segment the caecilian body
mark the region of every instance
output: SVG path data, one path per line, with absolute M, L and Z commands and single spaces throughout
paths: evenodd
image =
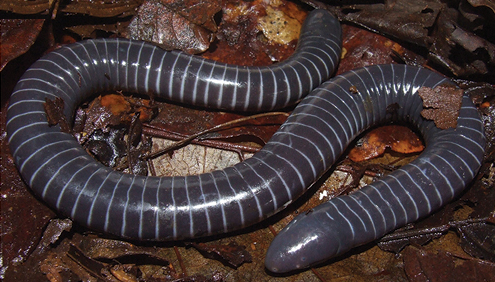
M 16 164 L 23 178 L 38 196 L 61 213 L 90 228 L 128 238 L 144 240 L 177 240 L 230 232 L 258 222 L 282 209 L 299 196 L 331 166 L 355 137 L 369 127 L 390 120 L 389 105 L 399 104 L 396 117 L 416 127 L 423 136 L 427 147 L 417 160 L 351 195 L 334 199 L 304 215 L 297 217 L 274 241 L 267 254 L 266 265 L 270 271 L 283 272 L 305 267 L 342 253 L 353 247 L 373 240 L 396 228 L 426 215 L 455 197 L 474 177 L 481 163 L 484 146 L 483 127 L 476 109 L 468 98 L 464 97 L 456 129 L 440 130 L 419 115 L 422 105 L 416 91 L 421 87 L 433 87 L 449 82 L 446 78 L 425 69 L 401 65 L 374 66 L 356 70 L 329 80 L 337 65 L 342 49 L 339 22 L 326 11 L 314 10 L 308 17 L 303 26 L 296 52 L 287 60 L 268 67 L 245 67 L 223 64 L 178 52 L 168 52 L 146 43 L 122 39 L 100 39 L 84 41 L 63 47 L 40 58 L 20 79 L 10 99 L 7 123 L 10 147 Z M 84 151 L 72 135 L 61 131 L 58 126 L 49 126 L 43 106 L 47 99 L 61 98 L 64 102 L 64 114 L 71 121 L 77 105 L 99 92 L 114 89 L 147 94 L 188 105 L 234 111 L 264 111 L 282 108 L 300 101 L 287 120 L 262 149 L 251 158 L 225 169 L 192 176 L 170 177 L 137 176 L 114 171 L 96 161 Z

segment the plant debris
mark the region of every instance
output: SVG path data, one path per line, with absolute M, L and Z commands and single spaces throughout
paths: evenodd
M 45 110 L 48 123 L 51 126 L 59 125 L 62 132 L 71 133 L 72 131 L 68 122 L 64 114 L 64 100 L 58 97 L 53 100 L 47 99 L 43 105 Z
M 82 132 L 78 137 L 80 144 L 84 142 L 86 137 L 92 134 L 94 130 L 99 129 L 106 131 L 106 129 L 112 126 L 118 126 L 122 124 L 130 125 L 135 115 L 137 115 L 141 121 L 150 121 L 155 115 L 155 109 L 152 105 L 152 100 L 136 99 L 129 97 L 125 97 L 121 95 L 113 94 L 99 96 L 96 100 L 95 98 L 84 111 L 78 111 L 76 118 L 78 130 Z
M 0 72 L 4 68 L 7 63 L 13 59 L 27 52 L 34 43 L 42 28 L 45 21 L 44 19 L 0 19 L 1 28 L 0 53 L 1 53 L 0 64 Z
M 379 240 L 378 245 L 382 250 L 398 253 L 405 247 L 409 245 L 422 246 L 434 239 L 438 238 L 446 233 L 450 229 L 456 229 L 461 238 L 461 247 L 468 253 L 475 257 L 494 261 L 495 255 L 495 241 L 492 237 L 495 226 L 489 223 L 489 218 L 483 218 L 481 219 L 470 219 L 466 220 L 449 222 L 449 223 L 433 227 L 417 228 L 412 224 L 397 230 L 383 237 Z
M 57 13 L 68 13 L 72 14 L 76 13 L 99 17 L 112 17 L 121 15 L 125 16 L 133 12 L 134 9 L 142 3 L 142 0 L 131 0 L 109 1 L 76 0 L 69 1 L 49 0 L 31 0 L 27 2 L 23 0 L 0 1 L 0 10 L 7 11 L 18 14 L 29 15 L 39 14 L 44 15 L 50 14 L 53 19 Z
M 213 20 L 213 15 L 220 11 L 220 6 L 218 1 L 185 1 L 164 3 L 165 1 L 150 0 L 145 2 L 140 8 L 137 14 L 128 26 L 130 38 L 138 40 L 144 40 L 152 42 L 167 50 L 182 50 L 194 54 L 203 52 L 208 49 L 212 36 L 211 32 L 216 31 L 216 26 Z
M 93 132 L 87 139 L 84 145 L 85 148 L 92 156 L 105 165 L 113 168 L 119 166 L 119 160 L 125 156 L 127 152 L 126 148 L 126 144 L 123 139 L 126 129 L 121 127 L 122 128 L 111 128 L 104 131 L 99 129 Z
M 233 268 L 237 268 L 246 262 L 252 262 L 252 258 L 251 254 L 247 251 L 245 246 L 238 246 L 236 242 L 231 242 L 226 245 L 216 245 L 201 243 L 191 243 L 190 245 L 202 253 L 206 257 L 218 260 Z
M 137 264 L 154 264 L 167 266 L 169 265 L 169 261 L 160 255 L 159 249 L 149 246 L 140 246 L 125 241 L 102 238 L 94 237 L 85 237 L 78 246 L 84 254 L 89 257 L 103 262 L 118 261 L 119 263 L 126 264 L 133 262 Z M 139 260 L 134 260 L 135 258 L 139 258 Z
M 307 13 L 308 12 L 292 2 L 282 1 L 270 1 L 256 0 L 254 1 L 227 1 L 222 9 L 222 20 L 216 35 L 217 40 L 214 42 L 212 47 L 203 56 L 207 58 L 226 63 L 248 66 L 264 66 L 274 62 L 285 60 L 292 54 L 295 48 L 300 30 L 293 27 L 289 28 L 285 28 L 285 21 L 293 23 L 298 22 L 297 26 L 300 27 Z
M 410 282 L 437 281 L 450 281 L 454 282 L 459 281 L 491 281 L 495 272 L 495 264 L 487 263 L 473 259 L 457 256 L 453 254 L 442 251 L 436 253 L 419 249 L 413 247 L 409 247 L 403 252 L 404 268 Z
M 495 27 L 493 5 L 490 1 L 466 1 L 448 2 L 436 0 L 409 1 L 401 0 L 365 4 L 361 1 L 347 1 L 339 5 L 331 5 L 315 0 L 306 0 L 305 2 L 311 5 L 328 9 L 338 16 L 340 20 L 352 23 L 378 33 L 384 34 L 401 41 L 410 43 L 423 50 L 428 60 L 449 71 L 455 76 L 459 77 L 479 79 L 481 74 L 493 83 L 495 79 L 494 73 L 495 63 L 495 41 L 493 37 L 493 31 Z
M 148 165 L 145 157 L 150 151 L 152 144 L 151 139 L 142 135 L 142 122 L 151 120 L 155 116 L 156 108 L 152 105 L 153 101 L 149 100 L 132 98 L 114 94 L 100 96 L 92 101 L 87 108 L 79 108 L 75 120 L 76 120 L 74 129 L 80 132 L 75 132 L 75 136 L 88 152 L 99 161 L 108 166 L 120 171 L 126 171 L 138 175 L 148 175 Z
M 474 223 L 470 225 L 460 226 L 457 228 L 459 235 L 460 233 L 461 240 L 460 244 L 464 251 L 470 255 L 477 258 L 488 260 L 495 263 L 495 224 L 486 222 L 481 222 L 477 223 Z
M 407 127 L 395 125 L 391 125 L 389 126 L 383 126 L 375 129 L 369 132 L 363 137 L 357 141 L 356 146 L 351 149 L 348 156 L 353 162 L 358 162 L 370 159 L 382 155 L 388 147 L 395 152 L 407 154 L 421 152 L 424 148 L 424 147 L 421 141 L 414 132 Z
M 58 241 L 63 231 L 70 231 L 72 227 L 72 220 L 68 219 L 52 219 L 49 223 L 33 255 L 39 255 L 45 252 L 51 244 L 53 244 Z
M 426 119 L 433 120 L 436 126 L 441 129 L 455 128 L 457 125 L 457 119 L 462 102 L 463 90 L 450 86 L 441 86 L 436 87 L 433 89 L 426 87 L 421 87 L 418 91 L 419 95 L 423 100 L 423 109 L 420 114 Z

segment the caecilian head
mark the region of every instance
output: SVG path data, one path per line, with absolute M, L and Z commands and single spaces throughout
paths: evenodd
M 277 235 L 271 244 L 267 252 L 265 260 L 265 265 L 268 270 L 275 273 L 284 273 L 295 270 L 303 269 L 324 261 L 340 253 L 340 247 L 341 243 L 336 238 L 335 230 L 329 230 L 329 226 L 319 220 L 320 216 L 311 212 L 307 214 L 302 214 L 298 216 Z

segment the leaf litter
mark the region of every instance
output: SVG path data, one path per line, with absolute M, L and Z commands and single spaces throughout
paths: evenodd
M 229 236 L 220 236 L 218 240 L 206 239 L 206 243 L 222 250 L 232 242 L 232 238 L 253 257 L 253 263 L 240 265 L 237 270 L 225 268 L 222 262 L 217 263 L 198 255 L 196 250 L 184 247 L 180 242 L 173 248 L 170 243 L 160 243 L 151 245 L 137 242 L 131 243 L 113 239 L 101 234 L 95 234 L 102 237 L 96 239 L 94 234 L 79 235 L 78 231 L 88 232 L 75 224 L 70 233 L 61 230 L 55 243 L 48 244 L 53 250 L 48 249 L 48 255 L 39 268 L 33 267 L 40 258 L 34 255 L 29 257 L 24 264 L 34 271 L 29 273 L 30 277 L 44 277 L 54 281 L 67 281 L 77 277 L 91 281 L 97 277 L 113 281 L 133 281 L 133 279 L 143 279 L 147 281 L 167 281 L 175 279 L 182 281 L 204 281 L 239 280 L 250 281 L 287 280 L 322 281 L 336 278 L 363 281 L 377 280 L 386 281 L 404 281 L 411 278 L 411 274 L 420 273 L 401 268 L 400 265 L 408 265 L 404 254 L 398 257 L 391 253 L 382 252 L 372 244 L 360 248 L 317 269 L 303 272 L 287 277 L 273 277 L 266 274 L 263 268 L 263 260 L 265 251 L 273 237 L 273 233 L 285 226 L 298 212 L 304 212 L 320 202 L 328 200 L 329 196 L 320 196 L 323 192 L 332 191 L 332 186 L 340 188 L 352 183 L 351 190 L 387 172 L 386 168 L 374 169 L 369 165 L 364 163 L 356 166 L 347 160 L 337 167 L 352 174 L 342 173 L 331 185 L 322 180 L 323 184 L 317 189 L 321 183 L 317 183 L 311 191 L 287 210 L 267 221 L 248 229 Z M 493 180 L 493 163 L 484 166 L 477 182 L 459 201 L 448 205 L 445 209 L 426 219 L 430 224 L 419 222 L 416 227 L 409 226 L 409 231 L 415 228 L 442 231 L 435 233 L 448 234 L 438 239 L 429 238 L 425 241 L 432 241 L 427 247 L 446 237 L 451 237 L 452 232 L 458 232 L 466 243 L 459 244 L 475 250 L 467 251 L 478 257 L 490 258 L 491 247 L 484 238 L 489 238 L 491 221 L 474 223 L 461 230 L 455 230 L 458 222 L 474 220 L 467 217 L 455 218 L 461 214 L 458 210 L 469 210 L 466 214 L 480 218 L 486 217 L 493 209 Z M 230 26 L 226 23 L 221 23 L 221 27 L 227 27 L 228 32 L 219 32 L 219 38 L 230 38 L 229 44 L 215 43 L 216 47 L 226 46 L 245 54 L 243 47 L 254 51 L 247 52 L 248 56 L 244 58 L 245 62 L 253 62 L 253 58 L 264 58 L 254 62 L 262 64 L 285 57 L 272 55 L 278 53 L 265 47 L 267 41 L 262 39 L 260 44 L 242 37 L 248 34 L 259 36 L 259 27 L 255 20 L 261 10 L 258 3 L 247 4 L 243 2 L 244 8 L 240 9 L 236 8 L 237 4 L 227 3 L 223 13 L 227 18 L 229 8 L 244 19 Z M 362 46 L 362 42 L 354 46 L 358 34 L 369 34 L 353 27 L 344 26 L 346 36 L 351 36 L 345 42 L 342 66 L 339 71 L 343 71 L 347 67 L 352 68 L 351 58 L 360 58 L 359 64 L 371 59 L 376 62 L 377 58 L 371 49 L 365 49 L 355 46 Z M 122 150 L 128 153 L 130 146 L 143 142 L 140 132 L 145 132 L 149 117 L 140 123 L 131 117 L 141 116 L 142 112 L 131 109 L 129 117 L 124 123 L 129 143 L 116 146 L 126 148 Z M 221 140 L 240 141 L 247 148 L 259 148 L 266 140 L 267 133 L 257 133 L 256 144 L 251 143 L 253 139 L 245 136 L 253 136 L 253 131 L 247 127 L 240 133 L 234 129 L 224 135 L 216 133 L 208 136 Z M 390 40 L 374 35 L 370 35 L 377 43 L 375 48 L 384 62 L 388 62 L 395 55 L 400 55 L 402 59 L 411 56 L 409 52 Z M 212 124 L 197 124 L 197 119 L 201 120 L 200 116 L 210 116 L 212 121 L 223 115 L 204 111 L 186 123 L 178 123 L 176 128 L 184 128 L 187 132 L 177 132 L 176 136 L 187 136 L 212 127 Z M 493 99 L 485 95 L 479 99 L 479 104 L 485 112 L 486 121 L 493 117 Z M 235 32 L 236 26 L 243 22 L 254 31 L 240 34 Z M 104 252 L 102 256 L 93 256 L 86 247 L 92 244 Z M 391 157 L 387 153 L 381 159 L 396 166 L 398 158 L 402 161 L 402 157 Z M 104 121 L 103 132 L 107 132 L 118 123 Z M 122 118 L 129 114 L 126 106 L 124 111 L 110 114 L 113 118 L 117 117 Z M 353 180 L 351 174 L 361 175 L 369 175 L 365 182 Z M 275 0 L 277 9 L 287 9 L 292 5 Z M 235 150 L 233 155 L 224 158 L 234 162 L 241 160 Z M 145 108 L 152 109 L 150 116 L 155 117 L 154 101 L 150 101 Z M 211 159 L 205 154 L 193 150 L 193 154 L 199 155 L 204 159 Z M 143 258 L 153 258 L 150 264 L 142 266 Z M 216 156 L 211 156 L 213 160 L 223 157 L 223 147 Z M 19 273 L 21 268 L 10 266 L 8 271 Z M 217 57 L 220 51 L 208 52 L 206 56 Z M 247 42 L 246 47 L 237 46 L 232 42 Z M 121 257 L 113 256 L 118 250 L 123 250 Z M 450 223 L 448 231 L 441 229 L 446 223 Z M 418 246 L 425 243 L 420 240 L 411 244 Z M 179 156 L 178 151 L 173 151 L 173 157 L 184 158 Z M 205 138 L 194 142 L 213 141 Z M 95 123 L 102 115 L 90 114 L 96 117 Z M 300 8 L 290 8 L 293 14 Z M 120 106 L 127 102 L 121 101 L 115 104 Z M 413 61 L 421 62 L 421 58 L 414 58 Z M 493 160 L 493 155 L 488 152 L 487 156 Z M 233 58 L 228 51 L 226 58 Z M 94 127 L 90 135 L 98 131 Z M 486 264 L 485 260 L 478 259 L 479 262 Z M 190 167 L 186 164 L 184 168 L 189 171 Z M 122 260 L 115 264 L 116 257 Z M 47 276 L 39 275 L 42 270 Z M 115 102 L 107 104 L 112 108 Z M 43 236 L 54 238 L 47 233 Z M 408 237 L 418 236 L 417 232 Z M 291 40 L 288 46 L 294 46 Z M 346 169 L 342 168 L 346 165 L 351 165 Z M 198 240 L 198 244 L 205 240 Z M 213 254 L 219 250 L 212 250 Z M 109 240 L 115 243 L 108 244 Z M 175 266 L 180 266 L 180 271 Z M 258 56 L 260 52 L 265 54 Z

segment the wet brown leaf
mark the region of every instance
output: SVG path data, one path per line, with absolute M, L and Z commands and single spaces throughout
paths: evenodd
M 168 265 L 168 260 L 164 259 L 157 248 L 145 246 L 136 245 L 125 241 L 102 238 L 94 237 L 85 237 L 81 242 L 80 247 L 81 251 L 87 256 L 94 259 L 118 260 L 131 256 L 137 256 L 147 257 L 151 260 L 160 264 Z M 126 263 L 124 259 L 121 263 Z
M 221 282 L 226 280 L 226 278 L 223 274 L 219 272 L 215 272 L 211 277 L 207 277 L 202 275 L 194 275 L 181 278 L 171 281 L 174 282 Z
M 358 162 L 373 158 L 383 154 L 388 147 L 395 152 L 407 154 L 421 152 L 424 148 L 424 147 L 421 141 L 414 132 L 407 127 L 403 126 L 391 125 L 389 126 L 383 126 L 373 130 L 368 133 L 358 141 L 355 147 L 350 150 L 348 156 L 353 162 Z
M 0 50 L 1 57 L 0 60 L 0 72 L 4 68 L 7 63 L 13 59 L 27 52 L 37 39 L 37 37 L 41 30 L 45 21 L 44 19 L 1 19 L 0 22 L 1 27 Z
M 460 244 L 464 251 L 474 257 L 491 261 L 495 263 L 495 225 L 481 222 L 482 223 L 475 223 L 468 225 L 461 226 L 458 228 L 461 238 Z
M 71 230 L 72 226 L 72 221 L 69 219 L 52 219 L 49 223 L 43 234 L 43 236 L 36 249 L 33 255 L 38 256 L 45 252 L 48 247 L 58 241 L 63 231 L 67 232 Z
M 389 1 L 368 4 L 361 1 L 346 1 L 342 4 L 335 4 L 331 6 L 315 0 L 306 0 L 305 2 L 315 6 L 325 7 L 335 13 L 340 19 L 405 42 L 409 42 L 427 51 L 426 55 L 429 61 L 459 77 L 474 77 L 481 75 L 494 82 L 493 70 L 495 66 L 495 43 L 492 36 L 494 26 L 493 15 L 493 2 L 487 1 L 482 4 L 476 2 L 474 7 L 465 1 L 452 2 L 448 4 L 443 1 L 434 0 L 410 1 L 405 0 Z
M 222 10 L 222 20 L 219 31 L 216 35 L 219 40 L 214 42 L 214 48 L 210 48 L 203 56 L 207 58 L 222 62 L 227 63 L 249 66 L 261 66 L 286 59 L 292 54 L 296 46 L 296 41 L 299 31 L 300 26 L 304 19 L 307 12 L 300 7 L 291 2 L 279 1 L 268 1 L 256 0 L 251 2 L 243 1 L 230 1 L 225 4 Z M 293 24 L 298 23 L 296 28 L 290 28 L 283 23 L 287 21 Z M 288 44 L 278 43 L 290 41 Z
M 217 31 L 217 27 L 215 22 L 213 18 L 221 9 L 221 1 L 217 0 L 212 0 L 208 1 L 202 0 L 160 0 L 160 2 L 171 10 L 185 18 L 189 20 L 196 25 L 201 26 L 213 32 Z
M 206 4 L 209 2 L 199 2 L 190 7 L 187 2 L 165 5 L 157 1 L 150 0 L 145 2 L 140 8 L 138 13 L 129 25 L 129 36 L 133 39 L 149 41 L 154 43 L 167 50 L 172 50 L 176 49 L 185 51 L 194 54 L 204 52 L 209 46 L 212 36 L 210 31 L 202 25 L 196 24 L 198 18 L 197 13 L 201 19 L 204 17 L 211 19 L 212 18 L 204 15 L 213 15 L 220 10 L 219 4 Z M 212 28 L 211 21 L 204 20 L 203 24 L 207 24 L 208 28 Z M 208 9 L 208 12 L 195 10 L 190 8 Z M 174 9 L 169 9 L 170 5 Z
M 128 114 L 131 110 L 131 106 L 129 102 L 121 95 L 109 94 L 111 95 L 105 95 L 100 97 L 99 101 L 101 105 L 111 111 L 112 115 L 116 115 L 119 119 L 123 120 L 122 114 L 123 115 Z M 91 106 L 95 108 L 95 105 Z
M 48 13 L 51 7 L 50 0 L 33 0 L 29 1 L 19 0 L 12 0 L 8 1 L 0 1 L 0 10 L 7 11 L 20 14 L 27 14 Z
M 476 7 L 485 6 L 489 8 L 495 13 L 495 3 L 494 1 L 486 0 L 467 0 L 472 6 Z
M 245 246 L 238 246 L 236 242 L 231 242 L 226 245 L 216 245 L 201 243 L 192 243 L 191 246 L 195 248 L 207 257 L 219 260 L 228 265 L 234 268 L 238 268 L 240 266 L 244 263 L 248 262 L 252 262 L 252 258 L 251 254 L 247 251 Z
M 89 153 L 96 159 L 101 162 L 105 165 L 114 168 L 120 168 L 124 166 L 120 163 L 122 158 L 126 155 L 127 151 L 127 144 L 123 139 L 126 131 L 125 128 L 109 128 L 104 131 L 99 129 L 94 131 L 89 137 L 85 138 L 84 149 Z
M 344 5 L 340 7 L 331 7 L 332 11 L 336 13 L 339 17 L 343 19 L 382 33 L 406 40 L 406 41 L 425 46 L 429 45 L 428 31 L 434 24 L 439 13 L 443 6 L 440 2 L 434 1 L 414 1 L 416 2 L 398 0 L 371 4 L 357 4 L 352 3 Z
M 123 124 L 127 125 L 131 123 L 133 116 L 138 115 L 141 121 L 149 121 L 155 114 L 155 110 L 151 104 L 150 100 L 135 99 L 131 97 L 125 97 L 121 95 L 113 94 L 100 96 L 93 100 L 83 112 L 79 112 L 76 120 L 80 120 L 78 127 L 81 127 L 80 123 L 83 123 L 82 136 L 80 139 L 84 141 L 83 137 L 91 135 L 94 130 L 99 129 L 105 130 L 110 126 L 117 126 Z
M 440 251 L 436 253 L 426 251 L 412 247 L 408 247 L 404 252 L 403 257 L 405 270 L 410 282 L 430 281 L 433 282 L 453 281 L 451 282 L 462 281 L 491 281 L 495 272 L 495 265 L 491 264 L 487 264 L 483 262 L 470 259 L 461 259 L 445 252 Z
M 51 218 L 55 217 L 55 213 L 45 205 L 35 198 L 20 177 L 12 159 L 8 145 L 8 139 L 5 131 L 6 111 L 6 107 L 2 107 L 0 123 L 0 173 L 1 177 L 0 186 L 0 213 L 1 229 L 2 265 L 0 269 L 4 276 L 7 270 L 11 273 L 16 273 L 17 267 L 24 265 L 37 246 L 38 242 L 42 236 L 44 228 Z M 35 279 L 39 276 L 33 271 L 29 275 Z M 27 267 L 36 267 L 31 264 Z M 11 281 L 16 280 L 13 277 Z
M 148 175 L 148 165 L 146 157 L 150 152 L 152 147 L 152 139 L 148 137 L 144 137 L 142 134 L 142 123 L 140 119 L 139 120 L 139 115 L 135 115 L 132 121 L 128 131 L 127 146 L 127 154 L 128 170 L 132 173 L 136 175 Z
M 392 252 L 397 254 L 401 252 L 405 247 L 410 245 L 417 246 L 421 246 L 429 242 L 434 239 L 441 237 L 448 229 L 448 225 L 443 228 L 439 228 L 436 230 L 425 230 L 425 232 L 418 232 L 416 229 L 411 232 L 403 231 L 397 231 L 380 239 L 380 240 L 377 244 L 381 250 Z
M 0 2 L 0 10 L 9 11 L 18 14 L 47 14 L 53 12 L 57 12 L 77 14 L 83 14 L 98 17 L 111 17 L 121 15 L 127 15 L 134 12 L 135 8 L 141 4 L 143 0 L 130 0 L 108 1 L 75 0 L 70 1 L 66 1 L 60 5 L 60 0 L 32 0 L 28 1 L 22 0 L 10 0 Z
M 64 100 L 60 98 L 57 98 L 53 100 L 47 99 L 43 105 L 46 113 L 48 124 L 51 126 L 59 125 L 62 132 L 71 133 L 72 131 L 68 122 L 63 112 L 64 110 Z
M 112 126 L 116 126 L 121 124 L 123 117 L 124 119 L 128 116 L 123 116 L 129 113 L 128 112 L 118 111 L 123 109 L 130 110 L 130 108 L 124 98 L 122 101 L 118 98 L 113 101 L 119 101 L 114 104 L 110 104 L 110 107 L 106 107 L 101 104 L 102 100 L 106 100 L 106 98 L 100 96 L 92 101 L 84 112 L 84 124 L 82 134 L 83 140 L 87 139 L 94 131 L 98 129 L 102 129 L 107 130 L 107 127 Z M 112 109 L 116 109 L 115 113 L 118 115 L 115 115 Z M 123 101 L 123 104 L 117 103 Z
M 144 156 L 149 153 L 151 146 L 151 139 L 142 136 L 142 122 L 150 120 L 155 115 L 156 107 L 150 106 L 152 102 L 149 100 L 137 99 L 114 94 L 110 94 L 99 97 L 92 101 L 87 108 L 79 108 L 76 117 L 75 127 L 81 131 L 74 134 L 78 140 L 91 155 L 104 164 L 120 171 L 126 171 L 138 175 L 148 175 L 148 167 Z
M 134 14 L 137 7 L 142 4 L 143 0 L 130 0 L 108 1 L 79 0 L 71 0 L 66 5 L 62 5 L 59 9 L 60 12 L 71 14 L 80 14 L 87 15 L 95 17 L 106 18 L 119 16 L 123 17 L 128 16 Z
M 463 26 L 461 20 L 460 12 L 452 8 L 447 8 L 440 13 L 433 34 L 433 42 L 429 50 L 429 59 L 446 69 L 456 76 L 463 77 L 467 77 L 477 75 L 489 75 L 495 64 L 495 44 L 482 37 L 478 36 L 475 27 Z M 492 21 L 493 15 L 484 21 L 484 28 L 487 34 L 489 29 L 493 29 Z
M 438 86 L 433 89 L 425 87 L 421 87 L 418 91 L 419 95 L 423 100 L 423 108 L 421 115 L 425 118 L 434 121 L 436 126 L 441 129 L 455 128 L 457 125 L 457 119 L 462 102 L 463 90 L 455 88 L 451 86 Z
M 69 258 L 88 273 L 83 276 L 90 276 L 99 278 L 103 278 L 102 276 L 105 272 L 106 265 L 87 256 L 80 250 L 78 248 L 71 244 L 68 251 L 64 254 Z
M 348 25 L 342 25 L 343 37 L 343 44 L 342 59 L 336 74 L 339 74 L 361 67 L 378 64 L 393 63 L 395 62 L 394 58 L 395 54 L 400 55 L 402 60 L 414 61 L 421 63 L 422 58 L 416 54 L 393 41 L 383 36 L 375 34 L 354 26 Z
M 479 181 L 475 182 L 465 194 L 458 200 L 461 202 L 467 204 L 465 205 L 476 207 L 467 215 L 471 218 L 479 218 L 492 217 L 495 212 L 495 184 L 495 173 L 494 162 L 487 158 L 486 162 L 480 170 L 479 177 Z
M 138 270 L 134 265 L 114 265 L 114 266 L 110 268 L 110 273 L 120 281 L 127 282 L 138 282 L 137 274 Z

